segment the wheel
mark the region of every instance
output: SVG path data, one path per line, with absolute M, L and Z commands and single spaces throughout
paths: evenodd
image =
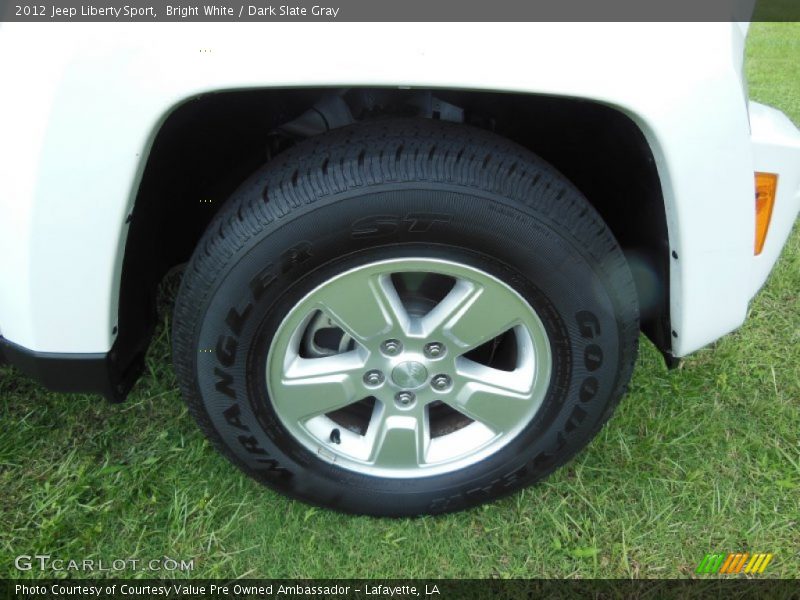
M 637 349 L 638 307 L 632 278 L 622 252 L 605 224 L 576 188 L 549 165 L 510 141 L 477 129 L 434 121 L 403 119 L 361 123 L 301 142 L 256 172 L 237 191 L 206 232 L 186 269 L 176 303 L 173 331 L 175 365 L 182 391 L 201 429 L 226 456 L 252 477 L 295 498 L 341 511 L 377 515 L 410 515 L 458 510 L 506 495 L 547 475 L 585 446 L 610 416 L 629 379 Z

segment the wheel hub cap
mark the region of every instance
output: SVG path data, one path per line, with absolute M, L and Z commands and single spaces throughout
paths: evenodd
M 426 383 L 428 376 L 428 372 L 424 365 L 415 361 L 408 361 L 398 364 L 392 371 L 392 381 L 398 386 L 405 389 L 415 389 L 420 387 Z

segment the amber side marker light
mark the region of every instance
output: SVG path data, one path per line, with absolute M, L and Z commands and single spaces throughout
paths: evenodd
M 756 214 L 754 255 L 759 255 L 763 249 L 769 227 L 775 199 L 777 187 L 778 175 L 771 173 L 755 172 L 755 210 Z

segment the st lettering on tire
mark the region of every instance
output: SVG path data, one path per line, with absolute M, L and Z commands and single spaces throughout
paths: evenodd
M 353 513 L 398 516 L 459 510 L 509 494 L 544 477 L 584 447 L 608 419 L 628 384 L 637 349 L 638 305 L 632 277 L 618 243 L 592 206 L 568 180 L 537 156 L 507 140 L 476 128 L 427 120 L 395 119 L 364 122 L 303 141 L 266 164 L 241 185 L 206 231 L 185 272 L 174 312 L 174 360 L 183 395 L 203 432 L 239 468 L 268 486 L 306 502 Z

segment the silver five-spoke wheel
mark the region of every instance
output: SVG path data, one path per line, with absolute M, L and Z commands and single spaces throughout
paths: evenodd
M 452 472 L 481 460 L 507 444 L 529 424 L 543 401 L 551 377 L 551 352 L 545 328 L 534 310 L 515 290 L 490 274 L 465 264 L 431 258 L 405 258 L 373 262 L 341 273 L 313 289 L 286 315 L 271 343 L 266 366 L 267 389 L 278 418 L 297 441 L 324 460 L 363 474 L 388 477 L 417 477 Z

